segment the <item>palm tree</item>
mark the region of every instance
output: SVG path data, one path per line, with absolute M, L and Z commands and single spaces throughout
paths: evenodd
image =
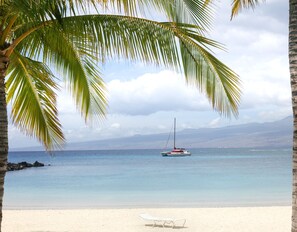
M 292 213 L 291 232 L 297 232 L 297 61 L 296 63 L 297 57 L 297 51 L 296 47 L 297 41 L 297 0 L 289 0 L 289 34 L 288 38 L 289 42 L 289 57 L 290 77 L 292 96 L 293 121 L 293 150 L 292 154 L 293 158 L 292 171 L 293 176 L 292 189 Z M 259 2 L 258 0 L 234 0 L 232 4 L 232 12 L 231 17 L 233 18 L 242 8 L 246 8 L 250 7 L 254 8 Z
M 292 192 L 292 213 L 291 232 L 297 232 L 297 91 L 296 93 L 297 85 L 297 66 L 296 62 L 297 54 L 296 46 L 297 42 L 297 0 L 290 0 L 289 3 L 289 57 L 290 77 L 292 96 L 293 122 L 293 158 L 292 171 L 293 175 Z
M 209 18 L 212 12 L 211 7 L 206 6 L 204 0 L 96 0 L 0 0 L 0 181 L 0 229 L 2 218 L 2 203 L 8 151 L 7 121 L 7 109 L 6 102 L 10 103 L 12 107 L 11 116 L 12 122 L 23 132 L 38 139 L 49 150 L 56 148 L 60 148 L 65 140 L 59 120 L 56 104 L 56 94 L 60 87 L 58 83 L 63 80 L 74 99 L 77 107 L 87 122 L 92 115 L 104 117 L 106 110 L 105 86 L 100 73 L 99 65 L 111 59 L 125 58 L 129 60 L 164 66 L 183 73 L 188 83 L 196 86 L 206 95 L 214 109 L 226 116 L 237 115 L 237 109 L 240 99 L 239 78 L 235 73 L 221 62 L 215 58 L 210 48 L 222 48 L 220 44 L 203 36 L 209 25 Z M 168 22 L 157 22 L 138 15 L 145 15 L 150 9 L 159 10 L 168 20 Z M 106 9 L 115 10 L 118 14 L 106 14 Z

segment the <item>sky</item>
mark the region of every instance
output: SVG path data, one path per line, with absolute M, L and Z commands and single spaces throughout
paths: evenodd
M 167 69 L 148 66 L 141 63 L 131 63 L 124 61 L 111 61 L 106 63 L 100 71 L 107 86 L 109 107 L 108 112 L 105 119 L 88 124 L 81 118 L 69 93 L 62 91 L 59 95 L 58 104 L 59 116 L 68 143 L 98 140 L 121 137 L 125 137 L 140 134 L 169 133 L 172 127 L 173 117 L 177 117 L 177 130 L 189 128 L 195 129 L 207 127 L 218 127 L 255 122 L 268 122 L 279 120 L 292 114 L 291 105 L 291 94 L 289 78 L 288 51 L 288 1 L 280 0 L 267 0 L 253 10 L 243 10 L 234 20 L 230 20 L 231 0 L 216 1 L 213 25 L 207 36 L 221 43 L 226 47 L 228 51 L 214 50 L 216 56 L 238 74 L 242 82 L 242 95 L 238 118 L 225 118 L 213 110 L 207 99 L 194 88 L 187 86 L 183 77 L 179 74 Z M 9 148 L 29 147 L 40 145 L 36 139 L 27 137 L 10 123 L 9 128 Z

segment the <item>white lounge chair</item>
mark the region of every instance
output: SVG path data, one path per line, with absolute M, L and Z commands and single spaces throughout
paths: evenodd
M 152 222 L 154 227 L 158 224 L 162 225 L 164 228 L 166 224 L 171 225 L 172 225 L 172 228 L 176 227 L 176 222 L 180 222 L 179 221 L 183 224 L 182 225 L 183 228 L 186 222 L 186 219 L 180 219 L 164 218 L 156 217 L 152 216 L 149 214 L 140 214 L 139 216 L 144 220 Z

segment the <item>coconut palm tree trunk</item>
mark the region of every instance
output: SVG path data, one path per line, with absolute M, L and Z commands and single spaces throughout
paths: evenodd
M 6 101 L 5 82 L 5 74 L 9 61 L 9 59 L 4 56 L 0 56 L 0 232 L 1 232 L 2 216 L 2 208 L 4 189 L 4 180 L 6 171 L 8 152 L 8 130 L 7 109 Z
M 292 225 L 291 232 L 297 232 L 297 0 L 289 0 L 289 57 L 290 73 L 291 81 L 292 97 L 293 117 L 294 121 L 293 134 L 293 171 L 292 198 Z

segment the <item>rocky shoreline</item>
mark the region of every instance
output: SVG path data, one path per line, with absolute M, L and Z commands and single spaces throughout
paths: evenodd
M 7 163 L 7 171 L 13 171 L 22 170 L 27 168 L 36 167 L 41 167 L 45 166 L 44 164 L 37 161 L 36 161 L 32 164 L 33 163 L 29 163 L 24 161 L 25 162 L 15 163 Z

